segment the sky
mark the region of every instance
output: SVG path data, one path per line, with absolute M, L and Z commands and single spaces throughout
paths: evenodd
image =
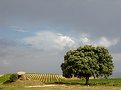
M 72 50 L 77 48 L 86 44 L 90 44 L 94 45 L 105 46 L 109 51 L 113 57 L 114 67 L 115 65 L 114 72 L 120 72 L 121 66 L 121 47 L 120 49 L 121 43 L 121 0 L 0 0 L 0 73 L 11 73 L 19 71 L 22 71 L 36 73 L 62 73 L 60 66 L 63 61 L 63 57 L 68 50 Z

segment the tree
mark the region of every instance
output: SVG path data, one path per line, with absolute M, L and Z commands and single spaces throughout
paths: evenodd
M 16 74 L 11 74 L 9 79 L 10 79 L 11 82 L 14 82 L 18 80 L 18 75 Z
M 64 63 L 61 64 L 61 68 L 63 73 L 63 76 L 67 78 L 76 77 L 80 78 L 83 77 L 86 79 L 86 83 L 85 83 L 86 85 L 89 84 L 89 77 L 93 76 L 95 79 L 95 77 L 104 76 L 106 78 L 112 74 L 114 66 L 113 64 L 112 57 L 109 53 L 109 51 L 104 47 L 99 46 L 95 47 L 91 45 L 85 45 L 80 47 L 75 50 L 71 50 L 67 52 L 64 56 Z

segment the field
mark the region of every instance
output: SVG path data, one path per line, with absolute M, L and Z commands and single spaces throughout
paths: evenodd
M 2 74 L 0 74 L 0 77 L 4 75 Z
M 26 77 L 30 79 L 31 80 L 38 80 L 44 83 L 54 82 L 58 82 L 63 80 L 65 78 L 61 75 L 57 74 L 26 74 Z
M 18 87 L 9 87 L 1 88 L 1 90 L 121 90 L 121 87 L 107 86 L 84 86 L 76 85 L 64 86 L 58 85 L 56 86 L 42 87 L 40 87 L 36 88 L 38 87 L 34 88 L 30 88 L 20 87 L 22 88 Z
M 19 80 L 13 83 L 4 84 L 8 79 L 9 81 L 10 74 L 6 74 L 0 77 L 0 90 L 82 90 L 80 89 L 87 90 L 121 90 L 121 78 L 117 78 L 103 79 L 90 79 L 89 83 L 91 83 L 87 86 L 83 85 L 85 84 L 85 80 L 81 80 L 76 78 L 68 79 L 67 79 L 63 77 L 61 76 L 63 75 L 53 74 L 28 74 L 30 73 L 26 74 L 26 77 L 30 79 L 31 80 L 24 80 L 26 81 Z

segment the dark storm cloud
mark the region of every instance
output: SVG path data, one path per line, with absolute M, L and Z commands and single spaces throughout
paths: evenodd
M 89 32 L 90 32 L 96 36 L 107 35 L 111 37 L 112 36 L 117 36 L 121 32 L 120 27 L 121 29 L 121 1 L 119 0 L 113 1 L 115 0 L 75 0 L 33 0 L 35 1 L 31 0 L 1 0 L 0 3 L 0 19 L 3 21 L 0 23 L 5 25 L 5 24 L 9 25 L 14 24 L 25 25 L 29 25 L 33 24 L 34 25 L 45 24 L 52 25 L 54 24 L 67 27 L 69 26 L 74 30 Z

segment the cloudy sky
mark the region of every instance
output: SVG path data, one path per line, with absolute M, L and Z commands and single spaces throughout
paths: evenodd
M 60 65 L 63 61 L 63 57 L 66 52 L 71 49 L 74 49 L 82 45 L 89 44 L 95 45 L 99 45 L 107 47 L 113 57 L 113 61 L 115 66 L 114 72 L 120 72 L 121 66 L 121 37 L 121 0 L 0 0 L 0 73 L 6 73 L 11 72 L 22 71 L 38 73 L 61 73 Z

